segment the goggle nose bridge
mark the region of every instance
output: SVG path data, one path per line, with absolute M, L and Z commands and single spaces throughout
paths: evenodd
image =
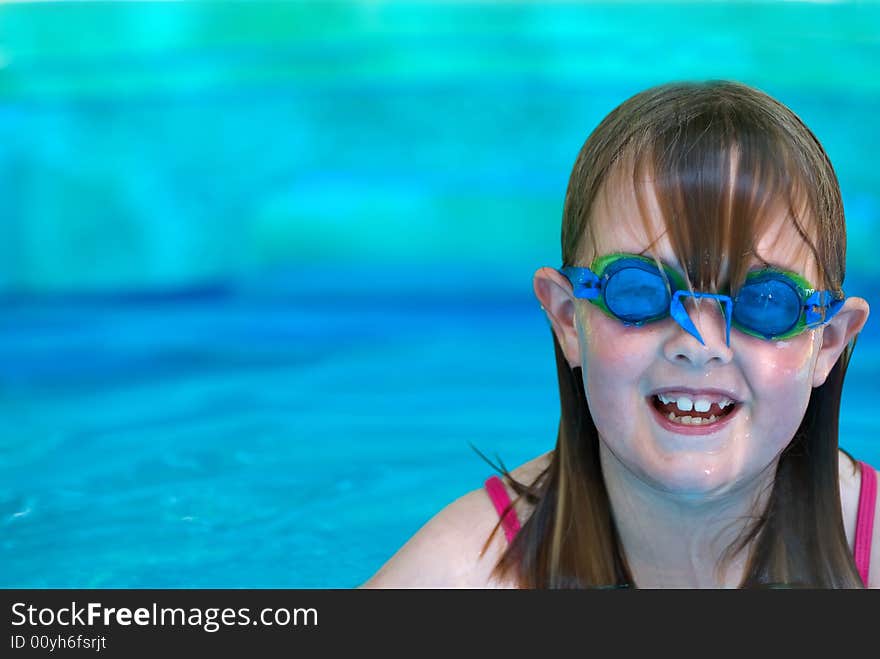
M 726 331 L 725 338 L 727 347 L 729 347 L 730 331 L 732 318 L 733 300 L 729 296 L 721 294 L 715 294 L 684 290 L 676 290 L 673 295 L 670 305 L 670 315 L 682 328 L 697 339 L 701 345 L 706 345 L 699 332 L 685 309 L 681 297 L 691 297 L 695 299 L 708 298 L 716 300 L 719 304 L 724 306 L 723 313 L 725 319 Z

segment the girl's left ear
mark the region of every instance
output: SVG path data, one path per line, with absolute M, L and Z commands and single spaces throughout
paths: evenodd
M 869 315 L 869 305 L 864 299 L 856 297 L 849 297 L 838 313 L 822 329 L 822 341 L 813 377 L 813 387 L 817 387 L 822 385 L 841 354 L 853 337 L 859 333 L 865 324 Z

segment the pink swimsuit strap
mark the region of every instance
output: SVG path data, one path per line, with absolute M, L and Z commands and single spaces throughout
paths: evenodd
M 503 483 L 500 478 L 496 476 L 492 476 L 485 481 L 484 485 L 497 512 L 502 521 L 502 524 L 508 543 L 512 542 L 520 529 L 520 525 L 517 517 Z
M 863 462 L 859 462 L 861 473 L 861 482 L 854 543 L 854 556 L 856 567 L 864 583 L 867 587 L 870 564 L 871 546 L 872 542 L 877 485 L 876 472 L 872 467 Z
M 856 566 L 864 584 L 868 583 L 876 497 L 877 497 L 877 480 L 875 470 L 864 462 L 859 462 L 861 470 L 861 482 L 854 542 L 854 558 Z M 503 482 L 495 475 L 484 481 L 485 488 L 500 518 L 508 542 L 512 541 L 520 529 L 520 525 Z

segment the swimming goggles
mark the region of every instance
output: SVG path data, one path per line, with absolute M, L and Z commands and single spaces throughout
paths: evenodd
M 794 273 L 774 268 L 766 268 L 750 272 L 734 296 L 690 291 L 681 273 L 664 264 L 662 273 L 653 259 L 633 254 L 612 254 L 596 258 L 590 268 L 567 266 L 558 270 L 572 283 L 574 297 L 586 299 L 627 326 L 639 326 L 671 316 L 686 331 L 704 345 L 702 338 L 684 308 L 684 298 L 708 298 L 718 301 L 726 324 L 726 342 L 729 347 L 731 325 L 749 335 L 768 340 L 782 340 L 827 323 L 843 305 L 845 297 L 828 291 L 815 290 L 805 279 Z

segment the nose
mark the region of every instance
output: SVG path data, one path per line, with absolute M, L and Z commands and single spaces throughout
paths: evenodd
M 702 366 L 713 361 L 723 364 L 731 361 L 733 356 L 729 343 L 732 302 L 728 296 L 685 292 L 680 290 L 673 299 L 671 316 L 679 326 L 664 344 L 664 352 L 667 359 L 674 362 L 686 361 L 698 366 Z

